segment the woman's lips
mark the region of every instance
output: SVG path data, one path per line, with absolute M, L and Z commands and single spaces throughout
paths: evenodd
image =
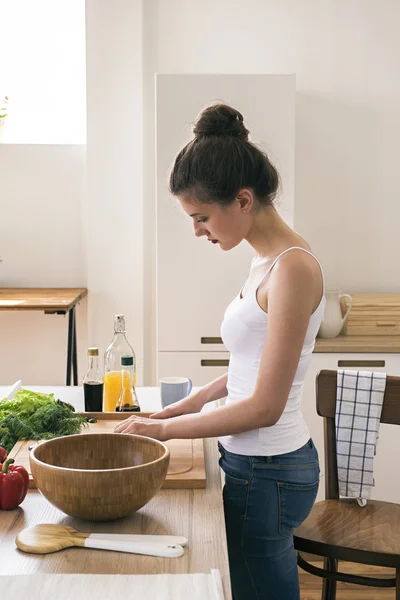
M 211 239 L 208 241 L 210 241 L 214 244 L 218 243 L 218 240 Z

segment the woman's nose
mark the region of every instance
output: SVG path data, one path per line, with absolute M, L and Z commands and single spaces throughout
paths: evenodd
M 194 233 L 196 237 L 200 237 L 204 235 L 207 235 L 208 232 L 207 231 L 204 227 L 204 225 L 202 228 L 201 224 L 195 223 L 194 226 Z

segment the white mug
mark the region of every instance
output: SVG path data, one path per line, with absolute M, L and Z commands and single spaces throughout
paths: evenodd
M 161 399 L 162 409 L 167 406 L 184 398 L 190 394 L 192 387 L 192 382 L 189 378 L 181 377 L 164 377 L 159 380 L 160 386 Z

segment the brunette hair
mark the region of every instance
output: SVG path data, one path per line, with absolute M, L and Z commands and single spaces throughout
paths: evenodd
M 264 206 L 272 205 L 279 187 L 279 175 L 266 154 L 248 140 L 249 132 L 244 124 L 242 114 L 232 107 L 225 104 L 215 104 L 204 109 L 196 120 L 193 130 L 195 138 L 178 153 L 170 175 L 169 187 L 172 194 L 191 193 L 202 203 L 216 203 L 226 206 L 232 203 L 240 189 L 245 188 L 251 189 L 259 205 Z

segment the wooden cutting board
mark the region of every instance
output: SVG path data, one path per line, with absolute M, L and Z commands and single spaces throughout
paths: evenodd
M 206 478 L 204 458 L 204 447 L 202 439 L 179 439 L 165 442 L 170 450 L 170 462 L 167 476 L 161 489 L 206 488 Z M 95 418 L 98 422 L 89 424 L 80 431 L 90 433 L 113 433 L 118 421 L 124 420 L 132 415 L 125 413 L 101 413 L 75 413 L 90 418 Z M 30 488 L 37 488 L 30 472 L 29 455 L 29 447 L 37 442 L 32 441 L 18 441 L 10 451 L 9 457 L 14 459 L 16 464 L 24 466 L 29 474 Z M 146 417 L 152 413 L 134 413 Z

